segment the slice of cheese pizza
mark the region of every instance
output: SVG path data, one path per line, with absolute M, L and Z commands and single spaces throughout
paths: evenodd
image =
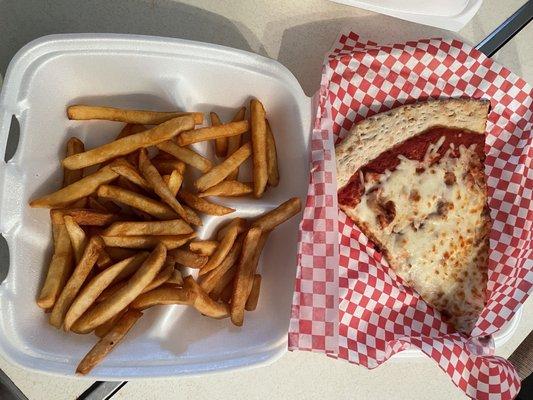
M 487 265 L 490 225 L 484 169 L 485 128 L 489 107 L 487 100 L 451 99 L 424 102 L 403 106 L 371 117 L 354 126 L 348 135 L 336 148 L 338 195 L 339 206 L 377 246 L 395 272 L 405 284 L 415 289 L 425 301 L 440 311 L 446 321 L 462 332 L 469 334 L 486 302 Z

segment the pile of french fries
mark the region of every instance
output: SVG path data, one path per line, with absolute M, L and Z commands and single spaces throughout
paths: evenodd
M 236 210 L 211 201 L 210 197 L 262 196 L 267 188 L 277 186 L 279 181 L 275 141 L 262 103 L 255 99 L 250 102 L 250 117 L 245 119 L 246 107 L 240 108 L 231 122 L 223 124 L 215 113 L 210 113 L 211 126 L 203 128 L 203 113 L 159 112 L 76 105 L 68 108 L 67 113 L 70 120 L 102 119 L 126 123 L 114 141 L 87 151 L 80 139 L 73 137 L 67 141 L 66 156 L 62 161 L 64 177 L 62 189 L 29 202 L 30 206 L 50 208 L 54 249 L 45 280 L 36 303 L 49 314 L 49 322 L 53 327 L 80 334 L 94 333 L 101 338 L 78 365 L 77 372 L 86 375 L 120 342 L 146 309 L 156 305 L 179 304 L 193 307 L 206 317 L 230 318 L 233 324 L 243 326 L 245 311 L 253 311 L 257 307 L 262 277 L 257 270 L 260 254 L 271 231 L 301 210 L 299 198 L 292 198 L 271 211 L 252 220 L 235 218 L 220 228 L 211 240 L 199 240 L 194 229 L 203 224 L 199 214 L 226 215 Z M 187 146 L 201 141 L 213 141 L 220 162 L 216 165 Z M 250 156 L 253 162 L 253 183 L 238 181 L 240 165 Z M 203 172 L 189 191 L 183 187 L 184 176 L 190 168 Z M 243 134 L 250 131 L 250 142 L 244 142 Z M 197 270 L 197 279 L 188 273 Z

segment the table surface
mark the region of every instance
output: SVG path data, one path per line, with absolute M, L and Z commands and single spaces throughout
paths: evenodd
M 145 34 L 183 38 L 220 44 L 254 52 L 278 60 L 292 71 L 308 95 L 312 95 L 318 88 L 323 57 L 341 30 L 351 29 L 365 37 L 381 43 L 400 42 L 405 40 L 432 37 L 458 37 L 475 45 L 523 4 L 525 0 L 485 0 L 476 17 L 457 34 L 412 23 L 323 0 L 274 0 L 234 1 L 202 0 L 163 1 L 151 0 L 108 1 L 60 0 L 52 1 L 0 0 L 0 74 L 4 73 L 9 61 L 20 47 L 34 38 L 53 33 L 82 32 L 111 32 Z M 297 352 L 287 354 L 270 366 L 238 372 L 216 374 L 204 377 L 131 381 L 115 395 L 114 399 L 213 399 L 234 398 L 306 399 L 311 396 L 320 398 L 395 399 L 461 399 L 465 397 L 431 359 L 425 357 L 403 360 L 392 360 L 372 371 L 340 361 L 334 361 L 320 354 Z M 0 358 L 0 366 L 29 399 L 74 399 L 93 382 L 87 379 L 61 378 L 25 371 Z M 530 24 L 493 57 L 529 82 L 533 82 L 533 54 L 531 47 L 533 24 Z M 523 315 L 515 335 L 496 353 L 507 358 L 533 329 L 533 299 L 528 299 L 523 308 Z

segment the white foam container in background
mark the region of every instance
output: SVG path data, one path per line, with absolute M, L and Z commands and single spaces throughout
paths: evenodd
M 20 138 L 15 156 L 7 163 L 0 162 L 0 230 L 8 242 L 10 254 L 10 272 L 0 287 L 0 355 L 27 369 L 72 376 L 79 361 L 96 341 L 95 335 L 77 335 L 57 330 L 48 324 L 48 316 L 34 303 L 52 252 L 49 210 L 28 208 L 28 200 L 59 188 L 62 178 L 60 165 L 67 137 L 78 136 L 91 148 L 111 140 L 123 126 L 119 123 L 104 121 L 68 121 L 65 111 L 67 106 L 76 103 L 159 110 L 217 111 L 223 120 L 229 120 L 234 112 L 252 97 L 258 97 L 264 104 L 276 138 L 282 178 L 278 187 L 269 189 L 261 200 L 238 199 L 216 200 L 235 207 L 238 211 L 224 217 L 204 216 L 204 225 L 199 232 L 200 238 L 208 238 L 219 225 L 236 216 L 252 217 L 272 208 L 294 195 L 305 199 L 308 183 L 308 159 L 312 109 L 310 98 L 306 97 L 294 76 L 278 62 L 250 53 L 214 45 L 175 39 L 128 35 L 75 34 L 47 36 L 32 42 L 20 50 L 9 65 L 0 97 L 0 154 L 5 151 L 12 115 L 20 122 Z M 179 306 L 163 306 L 148 310 L 122 344 L 88 375 L 89 379 L 112 380 L 199 374 L 259 365 L 274 361 L 287 350 L 287 335 L 295 274 L 298 218 L 294 218 L 270 234 L 259 267 L 263 277 L 259 306 L 255 312 L 246 314 L 244 327 L 238 329 L 226 320 L 214 320 L 202 316 L 193 309 Z M 518 314 L 495 338 L 498 347 L 514 333 L 519 319 Z M 418 350 L 408 350 L 396 355 L 397 359 L 421 356 Z M 212 147 L 201 143 L 195 148 L 212 158 Z
M 420 24 L 432 26 L 453 31 L 458 31 L 464 27 L 475 15 L 481 6 L 483 0 L 440 0 L 436 1 L 420 0 L 330 0 L 335 2 L 360 8 L 395 17 Z

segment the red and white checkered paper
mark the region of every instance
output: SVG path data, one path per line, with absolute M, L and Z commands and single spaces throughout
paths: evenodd
M 340 36 L 337 46 L 327 57 L 317 100 L 317 113 L 311 140 L 311 173 L 307 199 L 300 231 L 297 274 L 289 335 L 289 349 L 319 351 L 370 368 L 376 367 L 398 352 L 408 348 L 417 348 L 436 361 L 458 387 L 471 397 L 478 399 L 513 399 L 521 386 L 516 371 L 508 361 L 493 355 L 494 345 L 490 336 L 510 320 L 533 288 L 533 161 L 532 127 L 533 92 L 530 85 L 468 45 L 456 40 L 433 39 L 383 46 L 370 42 L 362 42 L 355 33 Z M 438 312 L 426 304 L 417 293 L 402 284 L 373 245 L 337 206 L 336 170 L 334 144 L 345 136 L 353 124 L 369 116 L 410 102 L 449 97 L 485 98 L 491 101 L 486 143 L 486 172 L 489 191 L 489 205 L 493 222 L 490 240 L 488 302 L 470 338 L 456 332 L 442 320 Z

